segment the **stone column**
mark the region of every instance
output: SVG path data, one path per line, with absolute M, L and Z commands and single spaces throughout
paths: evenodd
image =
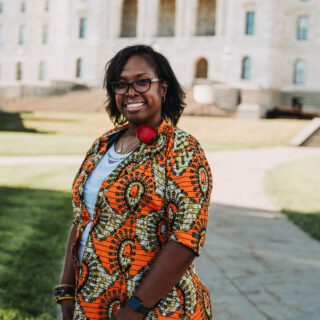
M 145 27 L 145 33 L 147 37 L 156 37 L 157 33 L 159 17 L 158 18 L 159 12 L 160 0 L 147 0 L 146 2 L 148 6 L 147 5 L 147 9 L 145 19 L 145 24 L 144 29 Z
M 148 25 L 149 21 L 148 16 L 148 0 L 138 0 L 137 3 L 137 31 L 136 33 L 138 38 L 142 38 L 146 36 L 148 32 Z
M 225 32 L 226 20 L 227 16 L 226 13 L 227 7 L 226 0 L 217 0 L 216 5 L 216 17 L 215 21 L 216 21 L 215 32 L 217 36 L 224 36 Z
M 198 0 L 189 0 L 187 7 L 185 4 L 185 9 L 183 19 L 185 23 L 184 22 L 183 29 L 183 35 L 187 37 L 191 37 L 195 35 L 196 31 L 197 13 Z M 183 5 L 184 1 L 182 0 L 180 5 Z
M 108 36 L 113 38 L 117 38 L 120 36 L 121 28 L 122 12 L 122 8 L 123 0 L 116 1 L 112 0 L 108 0 L 108 4 L 107 8 L 110 9 L 107 11 L 109 11 L 107 15 L 108 17 L 108 27 L 109 33 L 108 31 Z
M 175 31 L 174 33 L 175 37 L 179 37 L 184 36 L 185 28 L 184 21 L 185 23 L 185 10 L 187 6 L 185 2 L 185 0 L 176 0 L 175 19 Z

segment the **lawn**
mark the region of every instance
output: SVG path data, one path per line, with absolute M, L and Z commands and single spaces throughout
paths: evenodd
M 62 155 L 83 154 L 89 147 L 94 139 L 102 133 L 111 128 L 112 124 L 104 113 L 64 112 L 41 111 L 23 112 L 18 115 L 19 121 L 8 123 L 0 123 L 0 144 L 0 155 Z M 196 137 L 207 151 L 275 146 L 287 145 L 291 138 L 309 122 L 304 120 L 268 120 L 262 119 L 257 121 L 228 118 L 202 117 L 196 116 L 183 116 L 179 122 L 179 126 Z
M 308 233 L 313 237 L 320 240 L 320 157 L 317 156 L 284 164 L 270 171 L 266 177 L 265 184 L 266 190 L 272 198 L 276 204 L 282 208 L 282 212 L 286 214 L 290 220 L 291 220 L 302 229 Z
M 52 289 L 59 280 L 59 274 L 61 270 L 67 233 L 72 220 L 71 196 L 69 192 L 73 175 L 77 166 L 54 166 L 14 166 L 0 167 L 1 172 L 0 179 L 0 230 L 1 234 L 0 251 L 0 319 L 7 320 L 18 320 L 33 316 L 38 320 L 44 320 L 53 319 L 56 315 L 57 307 L 53 300 Z

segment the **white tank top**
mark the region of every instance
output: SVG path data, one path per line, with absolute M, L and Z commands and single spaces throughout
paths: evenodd
M 86 226 L 82 234 L 79 244 L 78 255 L 79 263 L 81 263 L 83 256 L 84 250 L 88 237 L 94 214 L 97 195 L 100 189 L 102 183 L 116 168 L 120 163 L 132 153 L 132 151 L 128 153 L 124 154 L 117 153 L 114 148 L 114 143 L 111 146 L 99 162 L 91 173 L 86 182 L 84 188 L 83 192 L 84 196 L 84 202 L 88 211 L 90 215 L 90 222 Z

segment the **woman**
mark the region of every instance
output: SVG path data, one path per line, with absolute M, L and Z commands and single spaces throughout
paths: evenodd
M 184 106 L 184 94 L 166 58 L 148 46 L 138 45 L 122 49 L 107 65 L 104 82 L 108 95 L 107 111 L 117 126 L 97 139 L 88 152 L 75 178 L 73 186 L 73 203 L 75 218 L 68 240 L 65 262 L 60 285 L 56 287 L 56 299 L 61 304 L 63 319 L 113 319 L 118 320 L 153 319 L 211 319 L 210 293 L 195 273 L 192 261 L 201 251 L 204 243 L 211 187 L 211 172 L 202 149 L 193 137 L 175 126 L 181 116 Z

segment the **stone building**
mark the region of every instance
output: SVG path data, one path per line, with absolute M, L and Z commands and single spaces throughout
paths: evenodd
M 22 89 L 34 92 L 45 92 L 49 88 L 77 83 L 93 86 L 101 86 L 105 63 L 119 49 L 127 45 L 142 43 L 150 44 L 168 57 L 181 83 L 186 87 L 195 86 L 195 94 L 222 107 L 234 109 L 239 105 L 258 105 L 262 114 L 269 108 L 276 106 L 289 106 L 299 100 L 307 110 L 320 110 L 320 64 L 318 60 L 320 49 L 320 0 L 135 0 L 0 0 L 0 89 L 6 88 L 7 94 L 14 94 Z

